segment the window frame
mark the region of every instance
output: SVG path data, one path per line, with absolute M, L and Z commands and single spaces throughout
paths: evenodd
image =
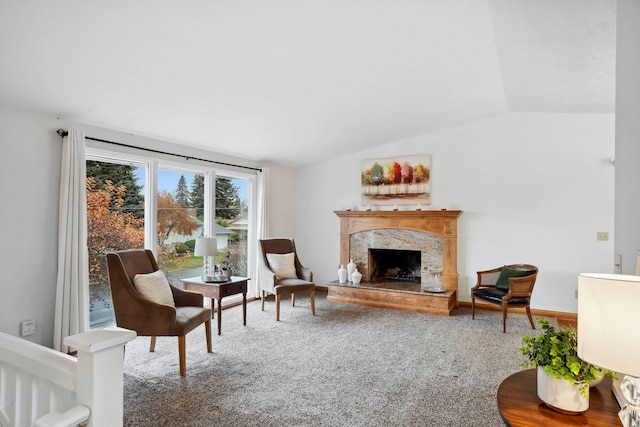
M 149 152 L 145 155 L 132 153 L 128 150 L 108 149 L 86 146 L 85 161 L 90 160 L 132 165 L 145 168 L 145 186 L 144 190 L 145 218 L 144 242 L 145 248 L 149 248 L 157 259 L 157 206 L 158 184 L 158 170 L 162 168 L 191 173 L 203 173 L 205 177 L 205 204 L 204 231 L 205 235 L 211 235 L 215 228 L 215 181 L 217 177 L 247 180 L 248 225 L 247 234 L 247 274 L 250 278 L 254 275 L 254 260 L 256 253 L 256 216 L 257 172 L 247 172 L 239 171 L 234 167 L 226 168 L 222 165 L 213 165 L 203 161 L 192 159 L 177 160 L 171 159 Z M 241 295 L 234 295 L 224 300 L 224 306 L 236 303 L 241 299 Z M 253 295 L 253 290 L 249 288 L 248 293 Z M 255 286 L 255 280 L 249 287 Z

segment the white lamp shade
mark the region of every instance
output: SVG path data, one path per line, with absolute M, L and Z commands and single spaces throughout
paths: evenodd
M 194 251 L 194 256 L 215 256 L 218 254 L 217 245 L 217 239 L 214 237 L 202 237 L 196 239 Z
M 580 274 L 578 280 L 578 356 L 589 363 L 614 371 L 638 377 L 640 372 L 640 276 L 636 276 L 613 274 Z

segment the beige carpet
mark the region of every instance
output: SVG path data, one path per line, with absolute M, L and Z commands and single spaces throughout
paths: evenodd
M 472 322 L 469 309 L 458 309 L 450 318 L 326 302 L 326 294 L 318 293 L 315 317 L 311 317 L 308 298 L 299 298 L 293 309 L 287 299 L 282 303 L 281 322 L 276 322 L 274 301 L 267 301 L 265 312 L 261 312 L 259 301 L 248 305 L 248 325 L 243 327 L 241 306 L 223 311 L 222 335 L 218 336 L 214 322 L 213 353 L 206 353 L 203 326 L 187 335 L 187 377 L 178 376 L 177 338 L 158 338 L 155 353 L 148 353 L 149 337 L 140 337 L 127 345 L 125 359 L 125 426 L 502 426 L 494 397 L 502 379 L 521 368 L 520 337 L 533 332 L 525 315 L 509 314 L 507 335 L 502 333 L 500 312 L 480 311 Z

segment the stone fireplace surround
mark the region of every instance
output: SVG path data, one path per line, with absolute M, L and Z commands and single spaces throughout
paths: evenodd
M 353 233 L 350 237 L 350 258 L 358 267 L 363 276 L 362 280 L 366 282 L 373 280 L 372 274 L 370 249 L 381 249 L 415 251 L 420 251 L 420 275 L 422 284 L 426 284 L 428 279 L 431 274 L 443 272 L 443 238 L 426 232 L 413 230 L 390 228 L 369 230 Z
M 457 269 L 457 219 L 462 212 L 455 210 L 441 210 L 409 211 L 336 211 L 335 214 L 340 217 L 340 263 L 346 265 L 352 258 L 363 275 L 363 282 L 359 285 L 348 284 L 340 286 L 330 284 L 328 300 L 409 311 L 449 315 L 457 305 L 458 274 Z M 424 285 L 432 273 L 441 273 L 443 293 L 436 294 L 421 292 L 419 286 L 409 286 L 404 290 L 396 285 L 391 289 L 384 289 L 380 285 L 369 282 L 369 248 L 382 249 L 421 250 L 421 280 Z

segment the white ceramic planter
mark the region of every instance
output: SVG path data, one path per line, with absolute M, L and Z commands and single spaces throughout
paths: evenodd
M 547 374 L 542 366 L 537 367 L 537 393 L 539 398 L 549 407 L 557 411 L 568 414 L 579 414 L 585 411 L 589 408 L 589 390 L 587 389 L 586 395 L 581 394 L 579 384 L 571 383 L 563 379 L 557 379 L 552 375 Z

